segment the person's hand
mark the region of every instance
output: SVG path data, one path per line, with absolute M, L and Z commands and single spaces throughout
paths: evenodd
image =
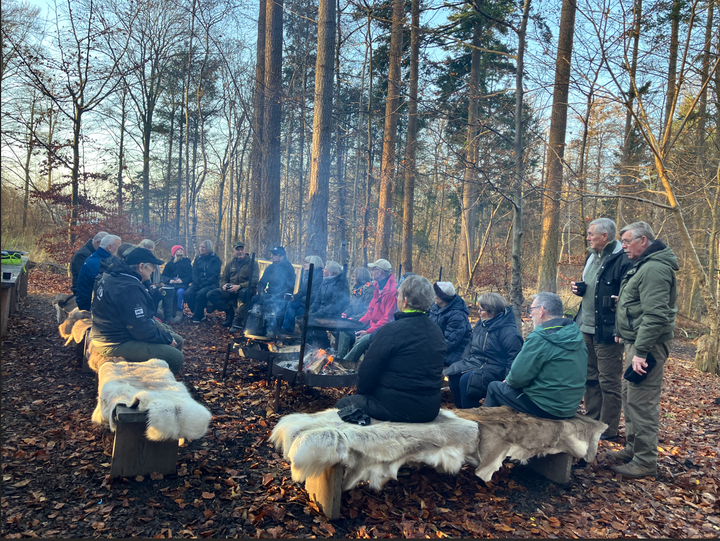
M 359 330 L 361 331 L 356 331 L 355 335 L 356 337 L 356 339 L 358 339 L 368 334 L 369 333 L 365 330 Z
M 575 281 L 571 281 L 571 289 L 574 294 L 577 294 L 578 292 Z
M 614 339 L 616 343 L 621 343 L 621 338 L 619 336 L 615 336 Z
M 611 295 L 610 298 L 613 299 L 614 299 L 615 307 L 617 307 L 618 297 L 617 295 Z
M 648 367 L 646 360 L 635 355 L 632 360 L 633 371 L 640 375 L 643 375 L 647 373 L 644 369 Z
M 172 343 L 170 345 L 173 347 L 177 347 L 177 343 L 175 339 L 173 339 Z
M 230 292 L 236 292 L 240 290 L 241 289 L 240 285 L 233 285 L 235 286 L 231 286 L 229 289 Z

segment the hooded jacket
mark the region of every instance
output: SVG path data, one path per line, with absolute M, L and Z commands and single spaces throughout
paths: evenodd
M 587 370 L 587 348 L 582 334 L 579 328 L 571 319 L 555 318 L 545 322 L 528 335 L 522 349 L 515 359 L 506 380 L 507 384 L 514 389 L 520 389 L 539 407 L 546 412 L 561 418 L 569 418 L 574 416 L 584 395 Z
M 219 281 L 222 264 L 221 259 L 213 252 L 203 255 L 198 255 L 195 259 L 192 265 L 192 283 L 194 288 L 201 289 L 207 287 L 219 287 Z
M 99 283 L 92 305 L 92 317 L 91 338 L 100 345 L 115 345 L 133 340 L 143 342 L 165 344 L 172 344 L 173 338 L 169 333 L 156 325 L 154 320 L 155 304 L 151 296 L 141 281 L 141 276 L 125 263 L 118 261 L 113 264 L 112 268 Z
M 472 328 L 469 321 L 469 311 L 465 302 L 459 295 L 455 295 L 451 301 L 443 307 L 433 304 L 428 312 L 428 317 L 438 325 L 443 333 L 447 346 L 447 351 L 445 359 L 445 366 L 449 366 L 461 359 L 463 352 L 470 341 L 472 334 Z
M 226 264 L 222 274 L 222 278 L 221 282 L 223 285 L 227 283 L 234 285 L 240 285 L 242 289 L 249 287 L 250 283 L 250 266 L 252 259 L 250 255 L 245 254 L 243 258 L 239 260 L 234 257 Z M 260 276 L 258 263 L 256 261 L 253 266 L 252 281 L 252 286 L 256 287 Z
M 162 273 L 162 277 L 166 284 L 170 286 L 169 282 L 171 279 L 180 278 L 183 282 L 180 284 L 174 284 L 177 288 L 187 289 L 192 281 L 192 264 L 189 258 L 185 257 L 177 261 L 171 260 L 164 266 Z
M 76 302 L 80 310 L 91 310 L 92 296 L 96 277 L 101 271 L 101 262 L 111 257 L 111 254 L 106 249 L 99 247 L 91 256 L 86 259 L 79 273 L 76 289 Z M 103 272 L 107 264 L 102 267 Z
M 397 310 L 397 289 L 395 279 L 393 274 L 391 274 L 382 290 L 377 282 L 374 282 L 374 290 L 373 297 L 364 316 L 359 319 L 360 322 L 369 326 L 366 332 L 371 333 L 376 331 L 381 327 L 392 320 L 394 314 Z
M 396 422 L 429 422 L 436 418 L 440 408 L 442 371 L 446 350 L 445 340 L 438 326 L 422 312 L 399 312 L 394 315 L 395 320 L 382 327 L 375 335 L 362 363 L 358 370 L 357 392 L 368 397 L 369 415 L 379 417 L 377 410 L 381 412 L 381 418 Z
M 349 289 L 345 275 L 341 273 L 333 276 L 324 277 L 319 289 L 319 293 L 310 308 L 310 315 L 317 318 L 339 318 L 349 303 Z
M 89 239 L 88 242 L 74 253 L 71 259 L 70 265 L 72 280 L 71 291 L 72 289 L 73 294 L 77 294 L 76 290 L 78 277 L 81 269 L 86 259 L 96 251 L 93 245 L 93 239 Z
M 675 272 L 679 269 L 675 253 L 658 240 L 654 240 L 623 278 L 620 288 L 616 314 L 616 327 L 618 335 L 625 341 L 634 343 L 635 353 L 638 357 L 645 358 L 653 345 L 668 341 L 674 337 L 675 319 L 677 312 L 677 288 Z
M 295 285 L 295 269 L 286 257 L 279 262 L 270 264 L 265 270 L 258 283 L 258 292 L 263 293 L 267 287 L 266 293 L 275 296 L 282 296 L 288 293 L 292 293 Z

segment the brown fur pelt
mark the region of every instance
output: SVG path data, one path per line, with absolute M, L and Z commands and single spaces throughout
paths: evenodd
M 371 488 L 379 490 L 389 479 L 396 479 L 398 469 L 405 463 L 423 463 L 431 466 L 442 472 L 456 474 L 466 461 L 477 467 L 477 424 L 460 418 L 448 410 L 441 410 L 437 418 L 429 423 L 398 423 L 373 420 L 369 426 L 361 426 L 344 422 L 339 418 L 336 408 L 313 414 L 293 414 L 283 417 L 273 430 L 269 441 L 282 450 L 286 460 L 290 461 L 293 481 L 302 481 L 319 474 L 328 468 L 339 464 L 345 467 L 343 490 L 349 490 L 362 481 L 368 481 Z
M 478 452 L 480 464 L 474 473 L 486 482 L 490 480 L 494 472 L 498 470 L 506 457 L 525 463 L 532 457 L 566 452 L 576 458 L 583 458 L 588 462 L 592 462 L 597 452 L 599 438 L 608 425 L 580 415 L 568 420 L 554 420 L 544 419 L 519 412 L 506 406 L 495 408 L 477 408 L 457 411 L 458 416 L 476 422 L 479 429 Z
M 119 357 L 109 357 L 101 355 L 95 348 L 94 343 L 90 340 L 88 343 L 86 351 L 86 355 L 88 359 L 88 365 L 91 370 L 96 373 L 99 373 L 101 366 L 108 362 L 115 363 L 122 362 L 126 362 L 126 359 Z
M 75 340 L 73 330 L 76 324 L 83 320 L 87 321 L 82 323 L 85 329 L 90 325 L 91 319 L 91 314 L 89 311 L 79 310 L 76 307 L 58 327 L 60 336 L 67 341 L 64 345 L 68 345 Z M 82 339 L 82 333 L 77 335 Z

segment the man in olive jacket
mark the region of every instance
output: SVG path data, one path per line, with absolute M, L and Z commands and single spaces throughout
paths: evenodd
M 575 320 L 582 332 L 588 350 L 587 377 L 585 393 L 586 416 L 609 425 L 600 439 L 613 441 L 617 439 L 622 403 L 623 347 L 615 341 L 615 301 L 613 296 L 617 296 L 622 278 L 632 265 L 619 241 L 615 240 L 616 223 L 609 218 L 599 218 L 590 223 L 587 236 L 590 252 L 586 260 L 581 282 L 571 282 L 573 293 L 583 298 Z
M 679 268 L 676 257 L 672 250 L 655 238 L 652 228 L 646 222 L 636 222 L 625 227 L 621 232 L 623 249 L 634 264 L 623 279 L 620 289 L 616 313 L 616 328 L 619 339 L 625 346 L 625 375 L 622 392 L 626 431 L 626 449 L 609 453 L 610 457 L 620 462 L 629 461 L 623 465 L 618 465 L 613 468 L 616 472 L 628 477 L 657 476 L 657 448 L 660 419 L 660 399 L 665 362 L 669 354 L 669 345 L 674 336 L 677 299 L 676 272 Z
M 587 348 L 580 329 L 572 320 L 563 318 L 563 303 L 555 293 L 543 292 L 535 296 L 530 308 L 535 330 L 528 335 L 522 349 L 515 359 L 505 381 L 492 381 L 488 387 L 484 407 L 497 407 L 505 405 L 525 413 L 548 419 L 566 419 L 574 417 L 584 394 L 587 369 Z

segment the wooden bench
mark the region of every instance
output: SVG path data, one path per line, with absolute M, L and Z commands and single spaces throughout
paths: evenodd
M 19 311 L 19 299 L 27 297 L 28 277 L 28 272 L 26 268 L 29 260 L 28 256 L 22 256 L 20 265 L 13 265 L 1 264 L 2 276 L 0 306 L 0 336 L 4 336 L 7 332 L 8 321 L 10 316 Z

